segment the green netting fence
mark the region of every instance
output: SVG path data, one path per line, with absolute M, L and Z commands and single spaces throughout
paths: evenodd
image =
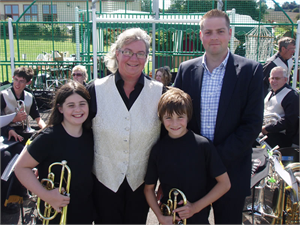
M 214 8 L 219 8 L 228 13 L 234 33 L 234 37 L 230 43 L 230 49 L 237 54 L 253 59 L 262 63 L 278 50 L 277 42 L 280 37 L 287 36 L 296 38 L 297 22 L 299 10 L 291 9 L 284 9 L 274 0 L 250 0 L 246 1 L 216 0 L 122 0 L 117 1 L 101 0 L 95 2 L 97 18 L 116 20 L 120 18 L 120 22 L 103 22 L 97 23 L 96 35 L 97 39 L 97 76 L 102 77 L 106 75 L 107 71 L 103 62 L 103 57 L 109 50 L 111 45 L 122 31 L 130 27 L 140 27 L 148 32 L 151 37 L 155 37 L 155 42 L 151 47 L 150 59 L 145 68 L 145 73 L 151 75 L 154 66 L 156 68 L 167 65 L 175 72 L 182 61 L 203 55 L 204 51 L 199 35 L 199 30 L 198 20 L 208 11 Z M 87 67 L 90 81 L 93 76 L 93 52 L 92 39 L 93 35 L 92 22 L 92 1 L 51 1 L 37 0 L 27 5 L 19 4 L 19 17 L 14 17 L 13 26 L 14 62 L 15 67 L 24 65 L 35 69 L 35 80 L 32 85 L 33 89 L 46 88 L 53 84 L 53 78 L 56 82 L 70 78 L 71 70 L 76 64 L 81 64 Z M 0 82 L 11 81 L 11 58 L 8 31 L 8 20 L 0 21 Z M 174 22 L 159 22 L 155 24 L 141 21 L 154 18 L 163 21 L 176 21 Z M 121 22 L 132 18 L 132 22 Z M 193 20 L 197 22 L 184 22 Z M 44 81 L 50 80 L 48 84 Z

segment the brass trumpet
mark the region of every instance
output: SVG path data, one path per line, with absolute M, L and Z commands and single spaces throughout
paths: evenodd
M 27 133 L 33 133 L 36 131 L 30 127 L 29 118 L 28 120 L 28 116 L 27 114 L 26 120 L 25 120 L 21 122 L 23 127 L 24 132 Z M 22 100 L 17 100 L 17 105 L 16 110 L 17 114 L 19 112 L 25 112 L 25 102 Z M 26 129 L 24 131 L 24 126 L 26 125 Z
M 48 178 L 42 179 L 41 182 L 42 184 L 46 182 L 45 187 L 47 190 L 51 190 L 55 188 L 54 185 L 54 180 L 55 176 L 53 172 L 51 172 L 52 167 L 56 165 L 62 166 L 59 187 L 59 192 L 64 195 L 69 195 L 71 176 L 71 171 L 69 167 L 67 166 L 67 162 L 68 161 L 64 160 L 60 163 L 61 162 L 56 162 L 51 164 L 48 169 Z M 45 202 L 44 206 L 45 206 L 44 214 L 41 213 L 40 206 L 40 198 L 38 198 L 37 201 L 37 210 L 38 214 L 43 220 L 43 224 L 49 224 L 49 221 L 55 218 L 58 212 L 52 208 L 53 207 L 46 202 Z M 60 223 L 61 224 L 66 224 L 67 216 L 67 208 L 68 206 L 63 207 L 61 214 Z M 66 169 L 68 174 L 67 177 L 65 191 L 66 192 L 62 193 L 62 186 L 64 179 L 64 175 Z
M 172 188 L 169 193 L 169 199 L 167 200 L 167 204 L 162 204 L 160 208 L 164 215 L 171 216 L 172 214 L 173 218 L 173 224 L 176 224 L 176 213 L 173 213 L 171 212 L 177 208 L 177 196 L 180 194 L 183 200 L 183 205 L 185 205 L 187 204 L 187 200 L 186 197 L 183 192 L 176 188 Z M 178 221 L 177 224 L 182 224 L 186 225 L 186 219 L 180 221 Z M 174 201 L 173 203 L 172 196 L 172 192 L 174 196 Z M 165 212 L 166 209 L 166 214 Z

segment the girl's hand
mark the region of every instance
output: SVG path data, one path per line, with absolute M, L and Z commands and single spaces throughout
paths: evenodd
M 190 218 L 191 217 L 197 212 L 193 211 L 195 210 L 194 207 L 193 203 L 191 203 L 188 201 L 187 200 L 187 204 L 184 206 L 177 208 L 174 210 L 173 211 L 174 213 L 178 213 L 179 216 L 181 220 Z M 183 200 L 181 200 L 178 204 L 178 205 L 182 205 L 183 204 Z
M 24 138 L 20 135 L 17 134 L 14 130 L 10 130 L 8 133 L 8 140 L 10 140 L 12 136 L 13 138 L 14 136 L 15 141 L 17 141 L 22 142 Z
M 63 195 L 59 193 L 59 189 L 57 188 L 54 189 L 49 191 L 49 195 L 45 199 L 45 201 L 51 205 L 57 212 L 61 212 L 62 208 L 69 204 L 70 200 L 70 197 L 66 196 Z

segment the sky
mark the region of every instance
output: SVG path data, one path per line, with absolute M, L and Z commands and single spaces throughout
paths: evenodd
M 292 2 L 294 1 L 298 4 L 300 4 L 300 0 L 274 0 L 281 6 L 284 2 L 288 1 L 286 2 Z M 271 7 L 274 8 L 274 2 L 272 0 L 268 0 L 266 1 L 269 8 Z M 171 2 L 171 0 L 165 0 L 165 8 L 168 8 Z M 163 0 L 159 0 L 159 8 L 161 8 L 162 10 L 163 6 Z

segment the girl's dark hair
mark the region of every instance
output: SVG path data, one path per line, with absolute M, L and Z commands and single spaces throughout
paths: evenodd
M 77 94 L 84 98 L 88 103 L 89 105 L 90 101 L 90 97 L 89 93 L 83 85 L 78 82 L 72 80 L 60 87 L 56 93 L 55 97 L 52 102 L 52 108 L 49 121 L 47 127 L 59 124 L 63 121 L 63 114 L 61 113 L 60 112 L 58 108 L 62 106 L 66 99 L 73 94 Z M 83 123 L 83 127 L 88 129 L 91 128 L 91 122 L 89 118 L 89 116 L 86 121 Z

